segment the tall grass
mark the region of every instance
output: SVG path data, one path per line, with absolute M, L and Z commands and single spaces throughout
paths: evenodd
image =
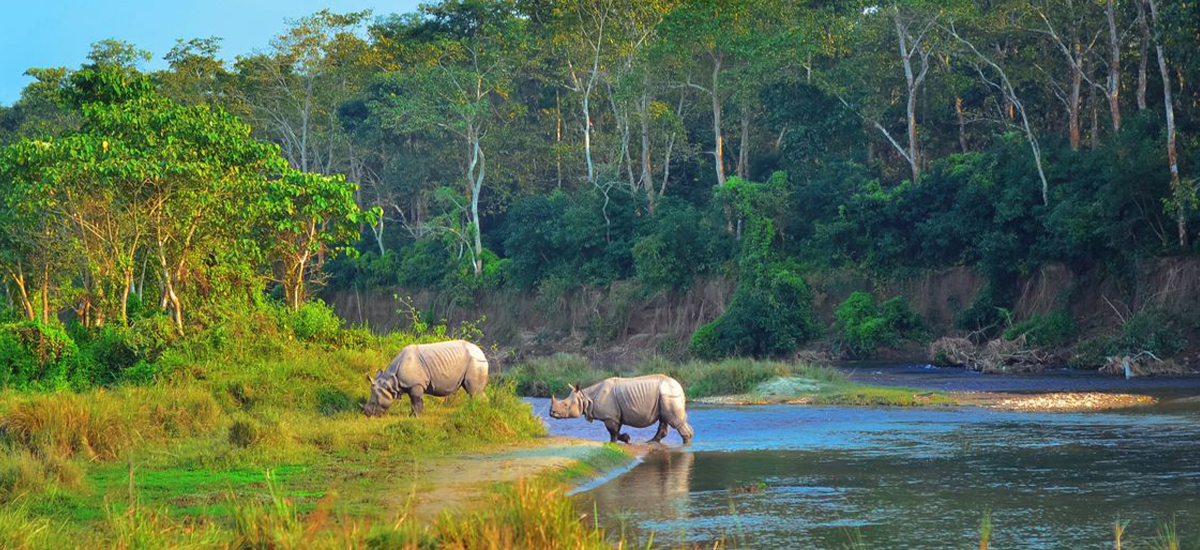
M 678 362 L 659 357 L 652 357 L 644 360 L 628 372 L 619 372 L 602 368 L 583 356 L 559 353 L 547 357 L 530 359 L 504 373 L 502 377 L 513 382 L 519 395 L 540 397 L 561 396 L 569 392 L 568 383 L 582 387 L 612 376 L 635 376 L 645 374 L 666 374 L 681 382 L 688 396 L 692 398 L 747 393 L 763 382 L 779 377 L 800 377 L 824 383 L 845 383 L 845 376 L 834 369 L 814 365 L 742 358 L 712 362 L 700 361 Z
M 70 458 L 81 454 L 84 458 L 105 460 L 117 458 L 124 449 L 143 441 L 163 441 L 172 438 L 193 436 L 214 429 L 220 419 L 221 413 L 212 395 L 196 387 L 126 387 L 113 391 L 98 389 L 82 393 L 62 392 L 15 397 L 0 418 L 0 429 L 10 444 L 45 458 Z

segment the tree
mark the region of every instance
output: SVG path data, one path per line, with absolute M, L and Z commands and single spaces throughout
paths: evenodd
M 347 139 L 338 123 L 336 108 L 361 89 L 364 65 L 370 63 L 367 44 L 357 33 L 369 15 L 368 11 L 339 14 L 324 10 L 292 22 L 288 31 L 273 38 L 270 52 L 239 58 L 236 65 L 243 102 L 249 106 L 249 118 L 256 130 L 268 139 L 280 145 L 284 156 L 292 167 L 303 172 L 335 173 L 346 170 L 353 153 L 347 150 Z
M 1160 20 L 1157 0 L 1145 0 L 1150 12 L 1150 24 L 1154 30 L 1152 36 L 1161 77 L 1164 100 L 1164 108 L 1166 124 L 1166 140 L 1167 156 L 1171 187 L 1174 195 L 1170 201 L 1176 212 L 1176 221 L 1179 246 L 1186 249 L 1188 243 L 1187 212 L 1195 206 L 1196 200 L 1194 182 L 1182 180 L 1179 173 L 1175 115 L 1175 111 L 1168 60 L 1165 53 L 1164 40 L 1160 29 L 1164 23 Z
M 525 49 L 524 22 L 516 16 L 512 2 L 485 0 L 454 0 L 435 6 L 427 5 L 417 14 L 391 23 L 398 55 L 407 59 L 407 68 L 395 74 L 406 94 L 389 97 L 393 126 L 406 133 L 448 136 L 454 139 L 466 207 L 464 212 L 472 239 L 469 247 L 476 277 L 483 272 L 482 226 L 479 205 L 489 171 L 488 156 L 489 137 L 513 118 L 513 105 L 509 101 L 520 54 Z
M 336 244 L 354 241 L 358 236 L 358 229 L 362 223 L 372 224 L 379 214 L 377 210 L 362 212 L 354 202 L 355 185 L 346 182 L 342 176 L 327 176 L 290 170 L 282 176 L 268 181 L 255 209 L 263 215 L 260 242 L 266 243 L 268 256 L 274 265 L 275 280 L 283 287 L 286 301 L 291 308 L 298 309 L 306 300 L 308 284 L 315 279 L 322 262 L 338 253 L 352 250 Z

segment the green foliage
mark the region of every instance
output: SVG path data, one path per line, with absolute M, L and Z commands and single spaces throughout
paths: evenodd
M 1004 331 L 1003 338 L 1011 340 L 1025 334 L 1029 344 L 1036 346 L 1054 348 L 1063 347 L 1072 343 L 1077 335 L 1077 328 L 1073 320 L 1068 312 L 1060 310 L 1043 316 L 1034 315 L 1023 321 L 1015 324 Z
M 811 304 L 811 292 L 795 263 L 779 257 L 779 252 L 773 245 L 777 235 L 775 219 L 786 211 L 786 201 L 782 200 L 786 186 L 786 174 L 776 173 L 765 183 L 754 183 L 736 177 L 728 179 L 725 186 L 716 190 L 717 200 L 729 203 L 745 221 L 739 260 L 738 286 L 726 311 L 715 320 L 701 328 L 694 334 L 689 350 L 695 356 L 704 359 L 714 359 L 732 355 L 775 356 L 790 352 L 817 335 L 819 330 Z
M 304 341 L 320 343 L 333 341 L 338 335 L 343 325 L 342 319 L 336 315 L 332 309 L 319 299 L 304 302 L 297 310 L 280 310 L 281 323 L 299 339 Z
M 66 331 L 58 327 L 34 322 L 21 322 L 0 325 L 0 387 L 10 387 L 18 389 L 44 388 L 49 389 L 86 386 L 91 380 L 85 366 L 81 364 L 78 347 Z
M 1144 352 L 1149 352 L 1160 358 L 1167 358 L 1182 352 L 1189 344 L 1189 334 L 1195 331 L 1196 325 L 1195 311 L 1191 309 L 1179 310 L 1154 307 L 1135 312 L 1124 321 L 1115 334 L 1097 334 L 1083 340 L 1074 348 L 1070 363 L 1077 368 L 1095 368 L 1105 364 L 1109 356 L 1134 355 Z
M 898 296 L 879 304 L 872 294 L 856 291 L 835 308 L 836 327 L 839 341 L 852 356 L 861 358 L 870 356 L 882 346 L 892 346 L 906 340 L 920 340 L 923 336 L 924 324 L 919 315 L 912 311 L 905 298 Z
M 584 386 L 589 385 L 611 375 L 595 367 L 591 360 L 583 356 L 566 353 L 557 353 L 549 356 L 527 359 L 505 371 L 499 376 L 502 380 L 512 383 L 515 391 L 518 395 L 539 397 L 562 396 L 569 392 L 568 385 Z

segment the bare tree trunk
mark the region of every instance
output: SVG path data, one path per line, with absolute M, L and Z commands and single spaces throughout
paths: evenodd
M 556 88 L 555 93 L 556 104 L 555 109 L 555 147 L 556 177 L 556 188 L 561 189 L 563 177 L 562 168 L 561 150 L 562 132 L 562 117 L 560 93 Z
M 42 322 L 48 325 L 50 317 L 50 310 L 48 296 L 50 283 L 49 282 L 48 264 L 44 264 L 43 269 L 42 302 Z
M 160 236 L 158 243 L 158 253 L 163 280 L 164 289 L 162 301 L 163 307 L 168 309 L 169 314 L 175 323 L 177 332 L 183 335 L 183 326 L 181 306 L 181 302 L 175 290 L 173 280 L 174 278 L 165 255 L 164 248 L 165 244 Z M 286 297 L 290 305 L 292 305 L 292 293 L 289 285 L 286 282 L 284 285 Z
M 1068 113 L 1070 146 L 1073 151 L 1079 151 L 1081 141 L 1079 116 L 1082 82 L 1082 66 L 1085 62 L 1082 58 L 1081 43 L 1076 39 L 1072 46 L 1076 62 L 1072 64 L 1071 86 L 1068 99 Z
M 1048 183 L 1043 166 L 1040 145 L 1023 105 L 1006 73 L 1000 65 L 980 52 L 973 43 L 963 37 L 955 31 L 953 27 L 942 27 L 948 31 L 953 38 L 972 52 L 978 60 L 996 72 L 1001 81 L 996 82 L 986 76 L 982 68 L 977 66 L 977 71 L 982 81 L 1001 92 L 1007 100 L 1010 108 L 1020 115 L 1022 127 L 1034 158 L 1041 185 L 1041 193 L 1044 206 L 1048 204 Z
M 1179 173 L 1176 143 L 1176 130 L 1170 76 L 1163 41 L 1157 32 L 1159 21 L 1156 0 L 1147 0 L 1151 16 L 1151 24 L 1155 30 L 1154 35 L 1154 44 L 1163 85 L 1164 103 L 1167 131 L 1167 147 L 1171 186 L 1175 195 L 1174 199 L 1179 243 L 1181 248 L 1186 249 L 1188 245 L 1187 214 L 1190 191 L 1184 189 Z
M 1120 90 L 1121 78 L 1121 49 L 1120 36 L 1117 30 L 1115 8 L 1115 0 L 1108 0 L 1106 7 L 1106 16 L 1108 24 L 1110 48 L 1109 70 L 1106 94 L 1109 106 L 1114 133 L 1119 133 L 1121 128 Z
M 1100 140 L 1100 130 L 1098 118 L 1099 106 L 1099 101 L 1096 92 L 1096 87 L 1091 85 L 1089 95 L 1089 103 L 1091 111 L 1091 124 L 1089 144 L 1090 149 L 1094 150 L 1099 146 Z
M 741 109 L 740 134 L 740 139 L 736 172 L 738 176 L 744 179 L 748 179 L 748 159 L 749 137 L 749 109 L 744 100 Z
M 722 65 L 722 56 L 713 54 L 713 67 L 711 79 L 711 88 L 710 92 L 712 103 L 714 142 L 714 167 L 716 172 L 718 185 L 724 185 L 725 181 L 724 152 L 721 127 L 722 109 L 719 91 L 719 78 Z
M 648 209 L 652 214 L 656 208 L 656 196 L 651 163 L 651 149 L 649 127 L 649 99 L 645 79 L 643 79 L 643 90 L 638 105 L 641 139 L 641 173 L 639 182 L 648 200 Z
M 1151 39 L 1151 34 L 1145 7 L 1145 0 L 1133 0 L 1138 10 L 1138 21 L 1141 32 L 1141 47 L 1139 64 L 1136 100 L 1139 111 L 1145 111 L 1147 108 L 1147 76 L 1148 70 L 1149 50 Z
M 477 134 L 474 140 L 474 151 L 472 163 L 478 170 L 472 183 L 471 204 L 471 219 L 473 226 L 474 252 L 474 259 L 473 264 L 475 276 L 480 276 L 483 268 L 482 261 L 481 224 L 479 216 L 479 197 L 484 179 L 486 163 Z
M 24 275 L 22 268 L 18 267 L 17 268 L 8 270 L 11 278 L 16 286 L 22 306 L 28 320 L 33 321 L 37 321 L 37 316 L 32 303 L 29 297 Z
M 955 101 L 955 108 L 957 120 L 958 139 L 960 147 L 961 153 L 968 153 L 968 148 L 965 130 L 965 120 L 963 108 L 963 101 L 961 96 L 956 96 Z
M 585 158 L 588 182 L 595 182 L 594 164 L 592 154 L 591 134 L 592 126 L 589 103 L 590 99 L 590 86 L 583 96 L 582 107 L 582 113 L 584 116 L 584 140 Z
M 904 71 L 907 87 L 907 103 L 906 108 L 908 145 L 907 160 L 910 165 L 913 183 L 919 183 L 921 175 L 921 155 L 916 116 L 916 110 L 920 89 L 928 71 L 928 53 L 921 47 L 920 42 L 923 36 L 916 39 L 910 48 L 908 30 L 901 20 L 901 16 L 898 10 L 894 12 L 893 19 L 897 35 L 899 51 Z M 920 71 L 915 74 L 912 64 L 912 55 L 918 55 L 921 65 Z
M 679 132 L 672 131 L 668 141 L 664 155 L 663 166 L 663 174 L 659 189 L 658 196 L 660 198 L 664 196 L 669 180 L 670 170 L 674 146 Z M 679 101 L 675 113 L 677 119 L 681 119 L 683 115 L 683 109 L 685 102 L 685 95 L 682 91 L 679 95 Z

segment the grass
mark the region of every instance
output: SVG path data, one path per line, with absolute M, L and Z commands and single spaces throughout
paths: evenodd
M 878 406 L 917 406 L 950 404 L 954 401 L 945 394 L 910 388 L 876 387 L 851 383 L 843 373 L 833 368 L 805 363 L 790 363 L 749 359 L 729 359 L 716 362 L 691 361 L 681 363 L 655 357 L 645 360 L 629 373 L 619 373 L 598 368 L 588 358 L 570 354 L 556 354 L 551 356 L 529 360 L 504 373 L 503 378 L 511 382 L 520 394 L 539 397 L 562 396 L 569 392 L 568 384 L 576 384 L 582 387 L 611 376 L 632 376 L 655 373 L 666 374 L 681 382 L 688 397 L 694 399 L 727 396 L 732 402 L 750 403 L 800 402 L 824 405 Z
M 387 363 L 403 346 L 420 340 L 404 333 L 375 338 L 356 333 L 353 347 L 292 341 L 273 333 L 257 340 L 232 332 L 219 353 L 195 341 L 182 344 L 161 362 L 168 367 L 156 385 L 42 393 L 0 390 L 0 548 L 49 548 L 94 547 L 132 548 L 287 547 L 294 539 L 264 546 L 246 530 L 245 518 L 266 514 L 247 507 L 264 501 L 264 494 L 287 501 L 292 511 L 274 510 L 268 517 L 334 515 L 350 523 L 375 523 L 395 510 L 391 497 L 396 487 L 414 483 L 418 463 L 443 456 L 489 450 L 544 435 L 544 427 L 508 385 L 492 384 L 482 399 L 470 399 L 464 394 L 446 398 L 426 397 L 425 416 L 410 419 L 407 399 L 382 418 L 364 418 L 357 406 L 368 396 L 364 377 Z M 294 524 L 271 526 L 272 532 L 294 528 Z

